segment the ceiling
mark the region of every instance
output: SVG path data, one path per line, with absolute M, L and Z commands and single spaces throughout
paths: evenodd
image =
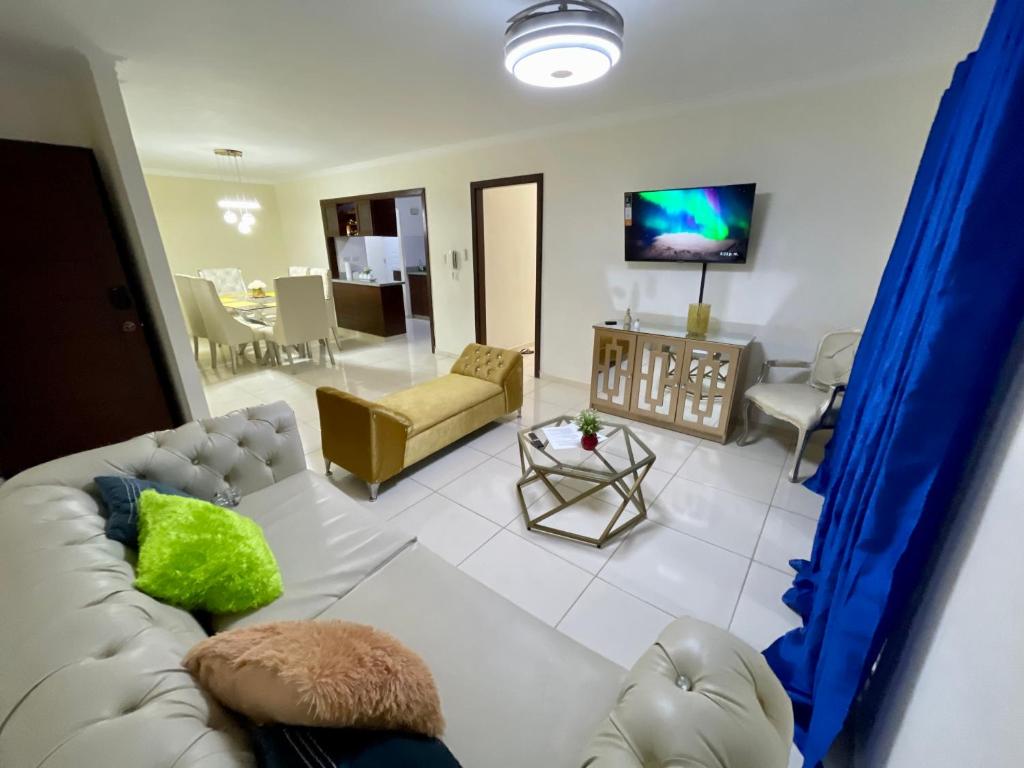
M 612 0 L 626 19 L 623 59 L 608 77 L 577 89 L 548 91 L 518 84 L 502 68 L 504 20 L 528 4 L 524 0 L 0 0 L 0 32 L 63 46 L 91 45 L 118 57 L 125 101 L 144 167 L 184 173 L 214 174 L 213 147 L 228 146 L 243 149 L 250 176 L 273 180 L 390 155 L 617 114 L 817 82 L 821 83 L 953 63 L 976 46 L 994 0 Z

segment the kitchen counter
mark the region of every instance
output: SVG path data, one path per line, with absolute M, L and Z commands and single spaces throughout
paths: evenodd
M 404 334 L 406 330 L 405 310 L 403 292 L 403 281 L 372 282 L 359 280 L 332 279 L 332 288 L 339 327 L 385 337 Z
M 373 287 L 385 287 L 395 285 L 403 285 L 404 281 L 375 281 L 362 280 L 354 278 L 350 280 L 345 278 L 334 278 L 331 282 L 366 286 Z

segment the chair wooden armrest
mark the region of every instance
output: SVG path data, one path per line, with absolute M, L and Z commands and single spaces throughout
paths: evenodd
M 764 362 L 758 377 L 755 383 L 764 383 L 767 379 L 772 368 L 809 369 L 812 367 L 812 363 L 807 361 L 780 359 L 769 359 Z

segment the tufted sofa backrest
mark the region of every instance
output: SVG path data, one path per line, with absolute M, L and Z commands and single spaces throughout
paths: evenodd
M 522 406 L 522 356 L 518 351 L 473 343 L 466 346 L 462 353 L 452 366 L 451 373 L 475 377 L 501 386 L 505 392 L 507 413 L 517 409 Z
M 118 473 L 164 481 L 207 499 L 229 484 L 248 494 L 304 469 L 303 453 L 293 413 L 284 402 L 249 409 L 59 459 L 21 473 L 0 487 L 0 730 L 0 766 L 98 766 L 205 768 L 251 766 L 253 761 L 246 738 L 232 718 L 197 687 L 179 661 L 206 633 L 190 614 L 157 601 L 134 589 L 133 552 L 104 535 L 104 524 L 92 477 Z
M 167 483 L 200 498 L 213 499 L 217 492 L 233 486 L 244 495 L 268 486 L 305 468 L 305 460 L 294 414 L 285 402 L 277 402 L 236 411 L 223 416 L 190 422 L 175 429 L 143 435 L 124 442 L 80 453 L 43 464 L 20 473 L 0 487 L 0 498 L 25 485 L 46 485 L 69 486 L 95 493 L 94 476 L 120 474 Z

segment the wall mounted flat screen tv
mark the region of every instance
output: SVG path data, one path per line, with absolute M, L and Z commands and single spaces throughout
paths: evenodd
M 755 189 L 755 183 L 733 185 L 632 192 L 625 194 L 625 261 L 669 262 L 746 263 L 749 242 Z

